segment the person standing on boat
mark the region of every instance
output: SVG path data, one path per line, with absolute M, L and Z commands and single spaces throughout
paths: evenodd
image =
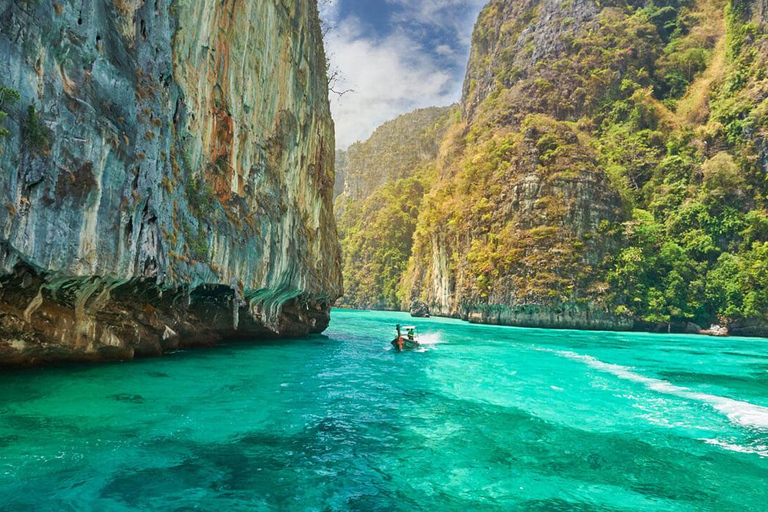
M 395 348 L 396 349 L 401 352 L 403 349 L 403 338 L 401 332 L 401 328 L 400 324 L 397 324 L 396 327 L 397 334 L 396 338 L 392 341 L 392 344 Z

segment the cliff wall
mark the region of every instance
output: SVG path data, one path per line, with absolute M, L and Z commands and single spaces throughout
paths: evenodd
M 346 199 L 355 200 L 365 199 L 386 183 L 412 176 L 420 165 L 433 160 L 438 152 L 448 119 L 449 107 L 431 107 L 404 114 L 378 127 L 368 140 L 355 143 L 340 155 L 343 166 L 344 185 L 343 189 Z
M 768 335 L 768 274 L 768 235 L 765 88 L 768 41 L 763 2 L 698 0 L 666 2 L 597 2 L 590 0 L 490 0 L 476 23 L 461 105 L 462 119 L 448 131 L 436 167 L 436 180 L 424 194 L 407 271 L 403 274 L 399 294 L 402 309 L 415 300 L 426 301 L 433 313 L 477 322 L 544 327 L 669 330 L 674 325 L 721 323 L 735 334 Z
M 179 346 L 214 343 L 224 337 L 290 336 L 323 331 L 328 324 L 330 306 L 341 293 L 341 271 L 332 204 L 334 176 L 334 136 L 328 101 L 322 40 L 315 1 L 266 0 L 177 2 L 140 0 L 35 2 L 0 0 L 0 68 L 5 70 L 0 85 L 20 91 L 16 103 L 4 106 L 8 136 L 0 139 L 0 227 L 0 363 L 26 363 L 50 360 L 94 360 L 155 355 Z
M 600 97 L 586 97 L 582 70 L 590 65 L 576 54 L 575 39 L 601 32 L 601 10 L 594 2 L 545 0 L 518 2 L 492 0 L 480 15 L 475 29 L 462 100 L 463 117 L 440 169 L 440 179 L 426 199 L 411 263 L 405 278 L 404 306 L 416 299 L 426 301 L 433 313 L 460 317 L 474 321 L 515 325 L 579 328 L 628 328 L 632 323 L 599 308 L 589 290 L 602 280 L 596 268 L 615 245 L 609 229 L 624 220 L 621 199 L 600 163 L 594 137 L 578 121 Z M 612 76 L 622 67 L 629 77 L 642 58 L 625 57 L 607 63 Z M 610 86 L 603 91 L 591 90 L 595 94 L 609 94 Z

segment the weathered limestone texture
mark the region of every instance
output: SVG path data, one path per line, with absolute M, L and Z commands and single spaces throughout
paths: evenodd
M 21 96 L 5 123 L 11 134 L 0 142 L 0 363 L 25 364 L 59 360 L 98 360 L 156 355 L 183 345 L 213 344 L 225 337 L 293 336 L 321 332 L 328 326 L 330 306 L 341 293 L 340 259 L 332 207 L 334 152 L 334 132 L 328 101 L 325 59 L 315 0 L 65 0 L 39 2 L 0 0 L 0 85 L 18 90 Z

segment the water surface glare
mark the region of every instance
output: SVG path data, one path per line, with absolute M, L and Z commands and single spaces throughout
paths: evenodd
M 0 373 L 0 511 L 183 511 L 486 510 L 557 511 L 768 511 L 768 341 L 758 339 L 538 330 L 473 325 L 445 319 L 414 320 L 397 313 L 335 311 L 328 335 L 283 342 L 236 344 L 127 363 Z M 397 354 L 389 348 L 394 323 L 418 324 L 427 343 L 422 351 Z

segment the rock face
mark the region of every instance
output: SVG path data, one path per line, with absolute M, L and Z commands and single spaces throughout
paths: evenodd
M 410 310 L 410 315 L 413 317 L 430 317 L 430 313 L 428 305 L 425 303 L 420 301 L 416 301 L 411 304 Z
M 558 328 L 600 330 L 630 330 L 634 324 L 630 318 L 613 315 L 600 308 L 592 308 L 587 305 L 565 304 L 559 307 L 549 305 L 531 304 L 514 306 L 498 305 L 480 305 L 472 307 L 463 313 L 462 317 L 472 323 L 478 323 L 496 325 L 510 325 L 535 328 Z
M 341 150 L 337 150 L 335 155 L 336 157 L 335 176 L 334 193 L 333 198 L 335 199 L 344 192 L 347 174 L 348 162 L 347 153 Z
M 343 162 L 344 192 L 347 200 L 363 200 L 387 183 L 412 176 L 420 164 L 433 160 L 438 151 L 446 124 L 446 117 L 450 110 L 450 107 L 433 107 L 424 109 L 419 109 L 399 117 L 380 126 L 368 140 L 354 144 L 341 154 L 339 160 Z
M 768 336 L 768 319 L 760 318 L 755 319 L 750 319 L 746 320 L 744 319 L 728 324 L 728 333 L 737 336 L 759 336 L 764 337 Z
M 574 39 L 587 31 L 599 29 L 601 9 L 598 3 L 588 0 L 575 0 L 567 2 L 560 0 L 526 0 L 522 1 L 490 0 L 479 16 L 473 35 L 471 53 L 463 89 L 462 105 L 465 118 L 472 119 L 489 96 L 503 92 L 508 104 L 523 113 L 548 110 L 543 95 L 514 94 L 515 91 L 534 92 L 538 86 L 527 81 L 532 78 L 559 82 L 561 97 L 565 99 L 579 86 L 580 76 L 570 81 L 559 70 L 551 68 L 548 64 L 574 53 Z
M 732 334 L 768 335 L 768 183 L 766 179 L 768 118 L 765 111 L 768 34 L 764 2 L 709 0 L 675 3 L 600 2 L 593 0 L 489 0 L 475 27 L 461 104 L 432 159 L 417 163 L 431 178 L 380 187 L 381 172 L 348 175 L 351 193 L 357 198 L 377 189 L 361 206 L 343 202 L 344 271 L 352 285 L 349 299 L 358 307 L 407 307 L 415 301 L 426 302 L 431 313 L 476 322 L 541 327 L 685 332 L 689 324 L 722 325 Z M 385 244 L 384 230 L 372 212 L 384 212 L 412 242 L 399 243 L 407 252 Z M 415 137 L 410 138 L 371 156 L 375 163 L 391 161 L 401 147 L 414 147 Z M 412 218 L 413 210 L 394 199 L 408 190 L 421 198 L 415 223 L 399 221 Z M 400 254 L 411 253 L 405 270 Z
M 323 331 L 329 323 L 329 308 L 341 292 L 340 259 L 332 210 L 334 141 L 317 8 L 313 0 L 215 1 L 172 3 L 168 0 L 105 2 L 0 2 L 0 85 L 18 90 L 21 96 L 5 123 L 10 135 L 0 140 L 0 273 L 0 363 L 30 363 L 54 360 L 96 360 L 154 355 L 179 346 L 211 344 L 224 337 L 291 336 Z
M 462 102 L 463 122 L 453 143 L 453 151 L 441 164 L 441 178 L 428 198 L 420 222 L 423 239 L 417 240 L 405 284 L 405 300 L 424 300 L 434 315 L 458 316 L 474 322 L 540 327 L 631 329 L 632 320 L 613 314 L 596 304 L 590 290 L 601 280 L 595 269 L 616 244 L 606 229 L 623 221 L 622 201 L 602 167 L 591 136 L 574 123 L 588 108 L 586 101 L 570 101 L 579 84 L 578 73 L 567 81 L 562 66 L 578 67 L 577 58 L 552 69 L 574 50 L 572 40 L 579 33 L 600 30 L 599 8 L 590 1 L 563 2 L 547 0 L 520 2 L 492 0 L 482 12 L 475 29 Z M 554 95 L 564 106 L 551 105 Z M 549 88 L 557 90 L 557 94 L 547 94 Z
M 729 334 L 728 328 L 718 325 L 713 325 L 709 329 L 700 331 L 700 334 L 703 334 L 718 337 L 728 336 Z
M 429 235 L 416 241 L 414 254 L 406 280 L 406 298 L 426 301 L 433 315 L 456 316 L 475 322 L 536 327 L 611 329 L 631 329 L 631 320 L 608 312 L 594 304 L 578 302 L 600 278 L 596 269 L 615 244 L 605 228 L 622 220 L 621 200 L 597 162 L 597 157 L 572 127 L 544 117 L 532 117 L 523 122 L 523 133 L 512 133 L 505 142 L 509 166 L 492 175 L 451 178 L 444 189 L 438 183 L 420 221 L 431 219 L 421 232 Z M 548 158 L 542 150 L 543 142 L 558 146 L 558 156 L 568 167 Z M 455 194 L 456 182 L 464 194 Z
M 702 330 L 702 328 L 698 325 L 694 323 L 690 322 L 686 324 L 685 331 L 688 334 L 701 334 Z

